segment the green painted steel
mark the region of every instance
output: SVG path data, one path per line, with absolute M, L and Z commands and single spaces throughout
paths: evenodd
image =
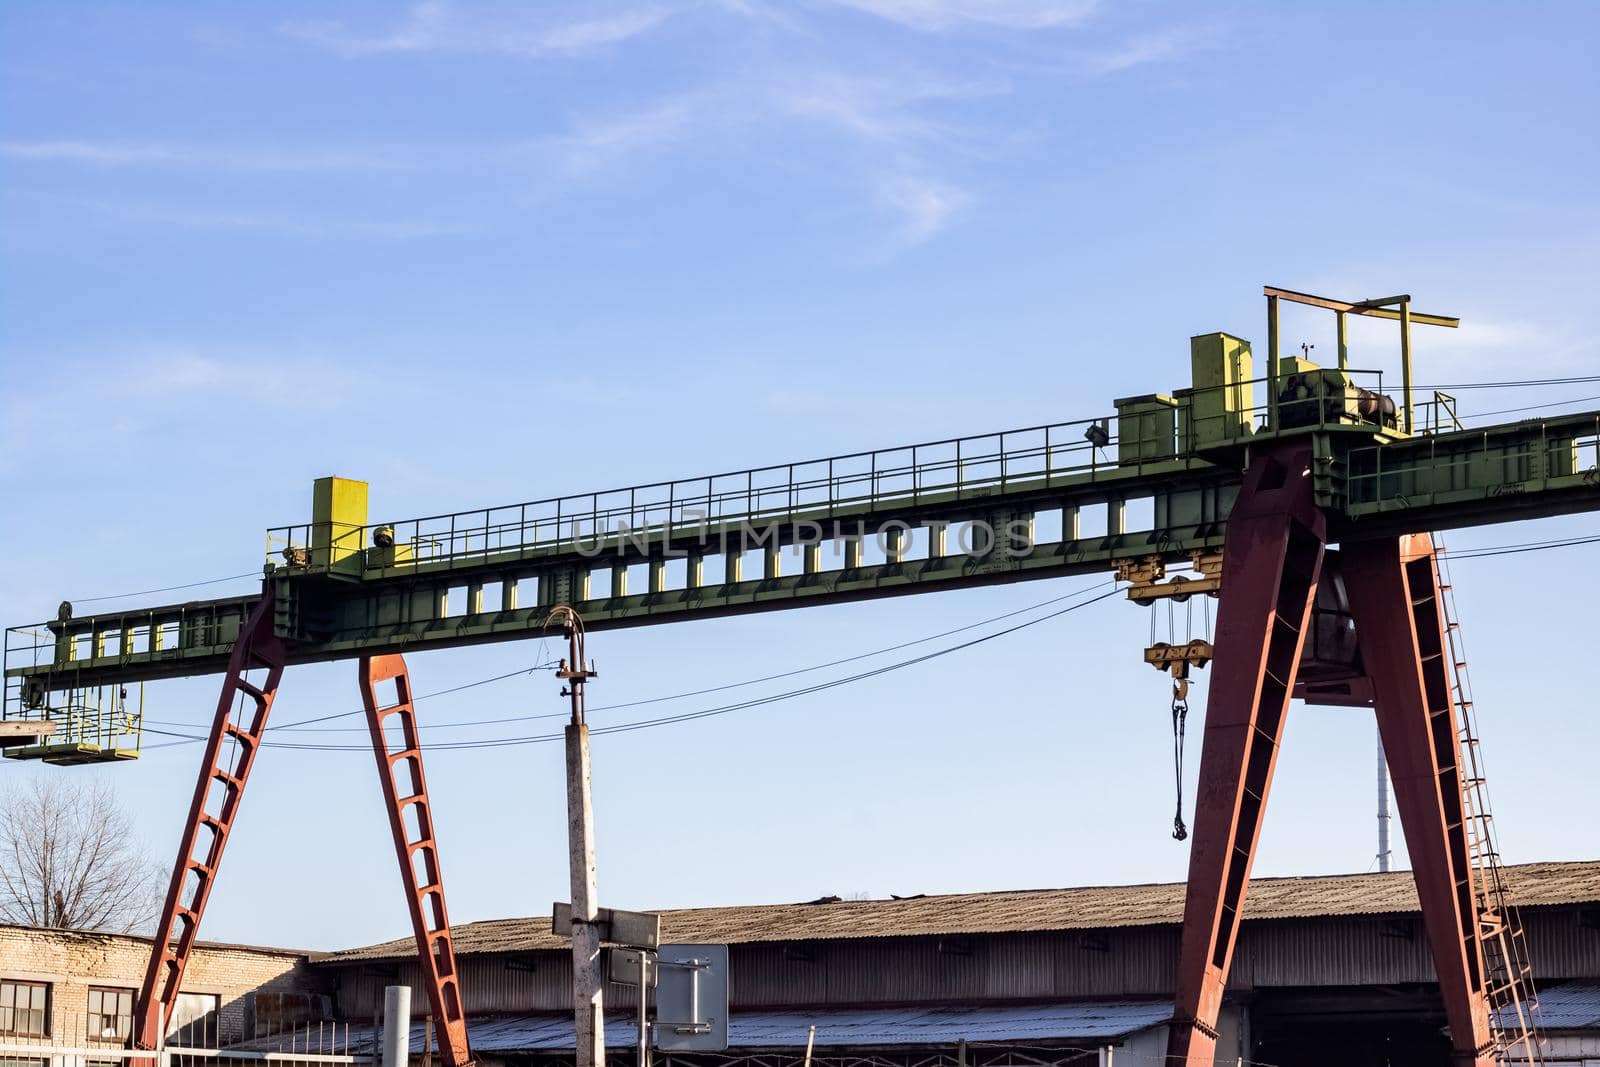
M 1418 436 L 1401 433 L 1376 376 L 1281 359 L 1276 405 L 1263 405 L 1246 342 L 1210 334 L 1191 343 L 1195 388 L 1119 400 L 1114 416 L 413 520 L 367 523 L 362 483 L 319 482 L 313 523 L 270 530 L 266 579 L 275 585 L 275 628 L 294 663 L 524 638 L 540 634 L 553 604 L 572 603 L 596 630 L 1106 571 L 1121 560 L 1154 556 L 1171 563 L 1220 545 L 1250 445 L 1291 435 L 1312 438 L 1316 498 L 1329 517 L 1331 538 L 1346 541 L 1600 509 L 1600 412 L 1460 430 L 1445 397 L 1420 405 Z M 255 595 L 59 620 L 6 632 L 6 717 L 24 715 L 54 692 L 222 670 Z

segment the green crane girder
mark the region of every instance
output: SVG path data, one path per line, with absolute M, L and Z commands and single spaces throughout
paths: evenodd
M 276 595 L 275 629 L 293 664 L 524 638 L 542 633 L 551 605 L 573 603 L 593 631 L 1111 570 L 1118 561 L 1153 556 L 1173 564 L 1222 545 L 1224 525 L 1240 483 L 1246 444 L 1303 434 L 1313 440 L 1317 501 L 1329 514 L 1333 540 L 1351 541 L 1600 509 L 1600 411 L 1411 437 L 1339 416 L 1276 431 L 1255 428 L 1240 440 L 1202 449 L 1176 439 L 1165 456 L 1131 443 L 1129 402 L 1119 402 L 1118 437 L 1106 418 L 388 524 L 313 523 L 271 531 L 280 559 L 265 568 Z M 258 594 L 62 619 L 7 631 L 6 670 L 9 718 L 50 692 L 220 671 Z M 596 574 L 610 575 L 608 590 L 590 591 Z

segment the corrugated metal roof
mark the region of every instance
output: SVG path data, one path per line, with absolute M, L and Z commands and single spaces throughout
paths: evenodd
M 849 1009 L 810 1011 L 738 1012 L 729 1018 L 729 1047 L 741 1049 L 804 1048 L 810 1026 L 815 1025 L 818 1048 L 857 1048 L 890 1046 L 951 1045 L 959 1041 L 1017 1044 L 1121 1038 L 1169 1021 L 1173 1009 L 1169 1001 L 1095 1001 L 1062 1004 L 982 1007 Z M 572 1013 L 543 1013 L 516 1017 L 468 1018 L 471 1049 L 478 1054 L 570 1050 L 575 1043 Z M 637 1038 L 633 1019 L 612 1017 L 606 1023 L 606 1041 L 610 1047 L 630 1048 Z M 349 1040 L 350 1052 L 360 1055 L 373 1050 L 372 1027 L 351 1025 Z M 411 1051 L 421 1054 L 424 1034 L 422 1023 L 411 1027 Z M 276 1047 L 258 1040 L 240 1047 Z
M 1543 1031 L 1600 1029 L 1600 984 L 1572 983 L 1538 989 L 1538 1027 Z
M 662 910 L 662 939 L 674 943 L 737 943 L 1097 929 L 1180 923 L 1185 889 L 1184 883 L 940 895 L 902 899 Z M 1252 920 L 1417 912 L 1418 904 L 1411 872 L 1375 874 L 1255 879 L 1251 884 L 1244 918 Z M 1522 864 L 1505 869 L 1509 890 L 1516 903 L 1526 906 L 1600 902 L 1600 861 Z M 566 948 L 568 942 L 551 934 L 549 916 L 470 923 L 453 927 L 457 955 Z M 410 938 L 326 954 L 327 963 L 407 958 L 415 955 L 415 942 Z

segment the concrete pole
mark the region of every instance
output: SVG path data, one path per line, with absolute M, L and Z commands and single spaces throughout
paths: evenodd
M 381 1067 L 409 1067 L 409 1033 L 411 1009 L 411 991 L 409 986 L 387 986 L 384 993 L 384 1009 L 381 1050 Z
M 649 1067 L 649 1037 L 647 1013 L 648 1009 L 647 995 L 650 985 L 650 952 L 640 950 L 640 980 L 638 988 L 637 1021 L 637 1051 L 638 1067 Z
M 571 698 L 572 719 L 565 729 L 569 854 L 572 907 L 571 933 L 576 1054 L 576 1067 L 604 1067 L 605 1057 L 602 960 L 598 925 L 599 912 L 595 857 L 588 730 L 583 707 L 585 682 L 595 674 L 585 661 L 582 622 L 575 610 L 560 606 L 550 618 L 561 618 L 569 641 L 569 653 L 556 674 L 567 683 L 564 694 Z
M 1377 743 L 1376 768 L 1377 772 L 1377 800 L 1378 846 L 1377 863 L 1380 872 L 1388 872 L 1391 868 L 1389 792 L 1390 788 L 1387 762 L 1380 734 Z
M 571 936 L 574 986 L 573 991 L 577 1047 L 577 1067 L 602 1067 L 605 1061 L 603 1017 L 603 987 L 599 937 L 596 871 L 594 847 L 588 729 L 586 723 L 571 723 L 565 729 L 569 844 L 572 908 Z

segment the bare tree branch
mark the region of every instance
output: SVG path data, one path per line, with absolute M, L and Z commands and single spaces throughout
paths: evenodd
M 113 790 L 106 783 L 63 778 L 59 773 L 13 782 L 0 791 L 0 922 L 60 928 L 129 932 L 151 927 L 161 898 L 163 871 L 133 833 L 133 821 Z

